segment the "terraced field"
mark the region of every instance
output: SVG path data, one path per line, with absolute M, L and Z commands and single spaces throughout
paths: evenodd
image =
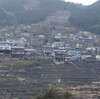
M 0 66 L 0 99 L 13 99 L 17 97 L 21 98 L 22 99 L 30 99 L 35 95 L 47 88 L 50 87 L 55 87 L 64 88 L 70 86 L 88 85 L 92 83 L 93 82 L 100 82 L 100 62 L 96 63 L 88 63 L 80 61 L 75 61 L 71 63 L 62 65 L 56 65 L 51 62 L 53 61 L 47 60 L 41 60 L 41 66 L 35 67 L 37 66 L 29 66 L 31 67 L 25 66 L 21 66 L 23 67 L 17 66 Z

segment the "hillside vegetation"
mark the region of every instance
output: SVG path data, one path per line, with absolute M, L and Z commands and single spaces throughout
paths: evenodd
M 72 99 L 72 94 L 69 92 L 68 91 L 64 92 L 60 92 L 56 89 L 52 88 L 46 90 L 42 93 L 37 95 L 37 97 L 36 95 L 34 99 Z
M 67 3 L 61 0 L 10 0 L 4 1 L 6 0 L 0 0 L 0 6 L 5 12 L 6 10 L 6 15 L 7 13 L 6 18 L 8 14 L 8 12 L 11 13 L 11 14 L 17 21 L 7 24 L 5 24 L 10 21 L 6 20 L 6 23 L 4 22 L 0 24 L 3 25 L 4 23 L 5 27 L 7 25 L 12 25 L 17 23 L 20 24 L 32 24 L 37 23 L 43 21 L 48 17 L 46 16 L 49 16 L 60 10 L 67 11 L 73 11 L 73 13 L 75 9 L 78 10 L 78 7 L 75 7 L 77 6 L 71 3 Z M 6 19 L 5 16 L 4 19 Z
M 100 0 L 99 0 L 93 4 L 88 6 L 84 6 L 80 4 L 76 4 L 68 2 L 66 2 L 62 0 L 0 0 L 0 26 L 4 26 L 20 24 L 24 24 L 28 25 L 38 23 L 44 21 L 49 16 L 53 16 L 56 12 L 61 11 L 70 12 L 70 17 L 67 21 L 65 18 L 65 22 L 67 22 L 69 19 L 69 24 L 66 25 L 68 26 L 73 26 L 82 30 L 85 30 L 95 32 L 99 34 L 100 30 L 100 12 L 99 14 L 100 8 Z M 66 24 L 61 24 L 64 25 Z
M 89 31 L 94 32 L 99 34 L 100 32 L 100 12 L 99 14 L 100 8 L 100 1 L 99 0 L 93 4 L 89 6 L 87 6 L 81 9 L 82 10 L 78 13 L 79 14 L 75 13 L 71 16 L 69 20 L 70 20 L 71 25 L 76 27 L 80 29 Z

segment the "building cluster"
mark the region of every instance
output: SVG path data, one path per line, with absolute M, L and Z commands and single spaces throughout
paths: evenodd
M 11 60 L 12 58 L 33 59 L 35 58 L 38 59 L 42 58 L 49 59 L 47 58 L 52 59 L 55 64 L 63 64 L 67 62 L 70 62 L 77 59 L 79 60 L 92 61 L 99 61 L 100 59 L 100 36 L 92 33 L 83 31 L 79 31 L 79 33 L 65 33 L 67 34 L 60 33 L 56 33 L 49 37 L 49 36 L 42 34 L 40 35 L 35 33 L 35 35 L 34 35 L 28 31 L 31 31 L 32 27 L 30 26 L 25 26 L 21 25 L 23 26 L 17 27 L 11 26 L 13 27 L 0 28 L 0 51 L 1 57 L 0 55 L 0 60 Z
M 65 33 L 67 34 L 60 33 L 56 33 L 49 37 L 49 36 L 42 34 L 36 34 L 34 35 L 30 32 L 26 30 L 30 29 L 31 31 L 31 26 L 24 26 L 26 27 L 21 26 L 16 28 L 14 27 L 2 29 L 0 29 L 0 61 L 11 61 L 13 58 L 33 60 L 34 59 L 40 60 L 41 64 L 42 65 L 38 67 L 32 66 L 23 66 L 25 67 L 17 66 L 18 67 L 10 66 L 0 66 L 1 73 L 0 76 L 1 81 L 0 84 L 0 98 L 2 99 L 2 97 L 6 99 L 13 97 L 17 98 L 19 98 L 15 96 L 24 97 L 21 99 L 28 99 L 32 97 L 34 95 L 40 92 L 44 89 L 50 87 L 61 87 L 66 88 L 66 86 L 74 86 L 87 84 L 89 85 L 94 81 L 98 87 L 93 86 L 89 87 L 90 88 L 83 86 L 85 87 L 85 91 L 84 92 L 79 94 L 80 96 L 75 98 L 81 98 L 81 95 L 83 95 L 85 99 L 100 99 L 98 98 L 100 94 L 98 92 L 100 84 L 100 83 L 97 83 L 100 79 L 100 71 L 99 67 L 100 61 L 100 36 L 92 33 L 81 31 L 78 33 Z M 81 88 L 73 88 L 74 92 L 80 90 L 78 91 L 82 92 L 83 88 L 79 87 Z M 88 94 L 95 98 L 89 98 L 85 96 Z M 89 92 L 88 89 L 90 90 L 94 89 L 93 93 Z M 72 63 L 70 64 L 65 64 L 67 63 Z M 55 65 L 53 64 L 57 64 L 57 66 Z M 5 95 L 7 92 L 7 96 Z
M 56 64 L 60 64 L 73 61 L 76 60 L 81 60 L 89 62 L 96 62 L 100 60 L 100 37 L 95 34 L 89 33 L 91 32 L 85 32 L 81 31 L 77 34 L 69 34 L 66 36 L 62 35 L 64 34 L 58 33 L 54 35 L 54 39 L 53 44 L 52 42 L 50 46 L 48 47 L 51 47 L 51 51 L 50 48 L 48 49 L 50 50 L 45 50 L 45 52 L 48 56 L 48 53 L 49 55 L 50 53 L 53 58 L 54 63 Z

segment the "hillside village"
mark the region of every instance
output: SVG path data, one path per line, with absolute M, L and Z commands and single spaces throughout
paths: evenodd
M 40 96 L 43 96 L 45 91 L 53 88 L 58 90 L 59 95 L 55 98 L 60 99 L 62 95 L 63 97 L 62 99 L 66 99 L 64 92 L 68 92 L 72 94 L 71 99 L 100 99 L 100 34 L 100 0 L 90 5 L 86 6 L 79 4 L 70 2 L 66 2 L 63 0 L 0 0 L 0 99 L 36 99 L 35 96 L 39 96 L 39 99 L 41 99 Z M 48 94 L 46 93 L 45 97 Z
M 55 33 L 50 33 L 53 35 L 49 36 L 48 36 L 44 34 L 39 34 L 35 35 L 30 32 L 33 28 L 32 25 L 23 25 L 16 27 L 12 26 L 3 28 L 0 28 L 0 60 L 1 64 L 0 71 L 0 89 L 1 95 L 0 93 L 0 98 L 4 99 L 8 99 L 7 97 L 11 97 L 9 99 L 14 99 L 20 97 L 22 98 L 20 99 L 30 99 L 35 95 L 39 93 L 44 89 L 54 87 L 59 88 L 62 90 L 68 90 L 75 94 L 76 94 L 76 99 L 99 99 L 100 97 L 100 92 L 99 94 L 100 88 L 100 45 L 100 36 L 93 33 L 88 32 L 84 31 L 79 31 L 71 33 L 63 33 L 59 32 Z M 30 66 L 23 66 L 21 67 L 18 63 L 18 66 L 14 66 L 6 65 L 11 62 L 16 62 L 19 61 L 37 61 L 42 65 Z M 80 90 L 83 88 L 86 92 Z M 95 90 L 93 91 L 91 93 L 91 90 Z M 87 96 L 86 93 L 87 92 L 88 92 Z M 20 88 L 17 87 L 20 86 Z
M 9 61 L 13 58 L 23 58 L 21 59 L 28 58 L 32 59 L 36 58 L 40 58 L 41 56 L 45 56 L 41 58 L 48 58 L 48 57 L 52 59 L 54 64 L 60 64 L 72 61 L 77 59 L 79 60 L 92 61 L 96 61 L 96 62 L 100 60 L 100 46 L 99 48 L 100 40 L 100 36 L 93 33 L 88 32 L 84 31 L 79 31 L 72 33 L 51 33 L 51 36 L 47 36 L 46 34 L 39 34 L 35 35 L 29 32 L 32 28 L 32 25 L 26 26 L 23 25 L 19 27 L 9 26 L 11 27 L 1 28 L 0 31 L 0 46 L 1 60 L 7 61 L 4 59 L 8 59 Z

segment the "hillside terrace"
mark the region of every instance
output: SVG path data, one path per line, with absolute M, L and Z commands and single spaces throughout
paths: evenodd
M 95 82 L 100 82 L 100 62 L 98 63 L 88 63 L 83 61 L 79 61 L 77 60 L 67 64 L 58 65 L 52 64 L 52 60 L 48 59 L 44 59 L 40 60 L 41 65 L 39 66 L 3 66 L 1 64 L 0 69 L 0 98 L 3 99 L 12 99 L 15 97 L 19 97 L 22 99 L 30 99 L 35 95 L 39 93 L 45 89 L 49 87 L 65 88 L 70 87 L 75 87 L 80 85 L 81 86 L 85 85 L 89 85 Z M 95 92 L 95 95 L 100 95 L 98 92 Z M 89 99 L 85 97 L 81 99 Z M 99 84 L 98 87 L 99 88 L 100 88 Z M 93 86 L 92 88 L 94 88 Z

